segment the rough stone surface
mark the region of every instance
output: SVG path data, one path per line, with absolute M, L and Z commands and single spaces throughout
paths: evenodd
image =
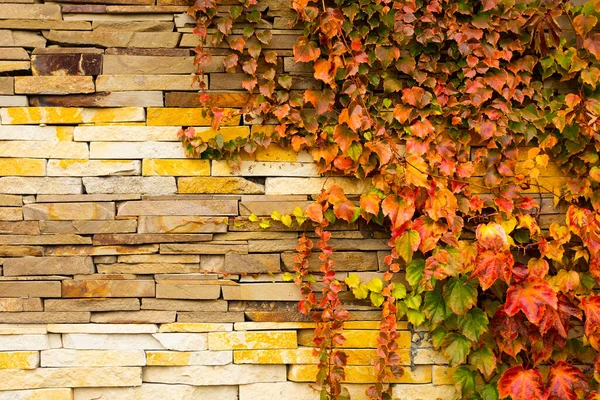
M 19 352 L 0 352 L 0 369 L 33 369 L 39 366 L 40 358 L 38 352 L 30 351 L 23 351 Z
M 161 107 L 163 104 L 163 94 L 159 91 L 136 91 L 134 92 L 119 92 L 103 93 L 85 94 L 63 95 L 29 96 L 30 105 L 35 106 L 72 107 L 117 107 L 128 106 L 134 104 L 140 107 Z
M 29 77 L 21 76 L 15 78 L 15 93 L 30 94 L 56 94 L 91 93 L 95 91 L 94 80 L 89 76 L 33 76 Z
M 174 177 L 116 177 L 98 178 L 90 177 L 88 178 L 83 178 L 83 184 L 87 193 L 107 193 L 111 194 L 126 193 L 161 194 L 175 193 L 177 191 Z
M 42 300 L 34 298 L 29 299 L 25 298 L 0 298 L 0 312 L 16 312 L 39 311 L 43 311 L 43 307 Z
M 112 125 L 104 126 L 79 126 L 74 128 L 74 141 L 90 142 L 95 141 L 109 142 L 113 141 L 120 142 L 131 142 L 166 141 L 179 142 L 177 135 L 179 127 L 159 127 L 137 126 L 126 126 Z
M 71 45 L 89 45 L 103 47 L 128 47 L 151 48 L 171 48 L 176 47 L 180 37 L 180 33 L 170 32 L 146 32 L 116 31 L 111 32 L 79 31 L 65 31 L 51 30 L 43 35 L 50 41 Z
M 105 55 L 104 60 L 103 73 L 109 75 L 115 75 L 126 74 L 137 75 L 150 74 L 154 75 L 175 74 L 190 74 L 196 71 L 193 64 L 194 57 L 190 56 L 184 57 L 139 56 L 121 55 Z
M 99 279 L 91 280 L 62 280 L 62 297 L 68 298 L 85 297 L 153 297 L 155 293 L 154 287 L 155 285 L 153 280 L 113 280 L 107 279 L 103 280 Z
M 177 366 L 200 365 L 225 365 L 233 363 L 233 351 L 206 351 L 184 352 L 160 351 L 149 351 L 146 353 L 147 357 L 147 366 Z
M 199 91 L 199 86 L 196 78 L 190 75 L 102 75 L 97 78 L 96 85 L 98 91 L 125 91 L 148 90 L 180 90 Z
M 31 204 L 23 206 L 23 212 L 25 220 L 109 220 L 114 219 L 115 213 L 115 207 L 114 203 L 45 203 L 41 204 Z
M 141 170 L 141 162 L 136 160 L 127 161 L 115 160 L 49 160 L 47 167 L 47 176 L 70 176 L 74 177 L 93 176 L 111 176 L 134 175 L 139 175 Z
M 254 349 L 293 349 L 297 348 L 297 339 L 295 331 L 280 331 L 276 332 L 208 332 L 209 350 L 231 350 Z
M 285 366 L 256 366 L 234 365 L 229 365 L 225 366 L 199 366 L 177 367 L 148 367 L 143 370 L 143 378 L 144 382 L 168 383 L 178 384 L 177 383 L 189 384 L 197 386 L 230 385 L 246 384 L 260 382 L 280 382 L 286 380 L 286 370 Z
M 139 224 L 138 231 L 141 233 L 202 233 L 225 232 L 227 229 L 227 219 L 209 218 L 194 216 L 155 216 L 143 217 L 138 218 Z M 221 203 L 227 203 L 225 201 Z
M 237 202 L 233 200 L 232 201 L 224 200 L 182 200 L 177 202 L 169 201 L 154 201 L 126 202 L 119 205 L 118 212 L 118 216 L 145 216 L 192 215 L 196 216 L 200 215 L 233 215 L 237 214 Z
M 5 390 L 12 390 L 51 387 L 94 387 L 137 386 L 141 385 L 140 368 L 134 367 L 115 367 L 97 368 L 79 367 L 77 368 L 50 368 L 46 369 L 42 368 L 34 370 L 0 370 L 0 389 Z
M 80 274 L 88 274 L 94 272 L 94 265 L 91 257 L 28 257 L 24 258 L 8 259 L 3 262 L 4 276 L 50 275 L 69 274 L 69 275 Z
M 31 58 L 32 71 L 34 75 L 75 75 L 79 76 L 88 75 L 100 75 L 102 68 L 102 55 L 98 54 L 47 54 L 43 55 L 33 55 Z
M 149 159 L 143 160 L 142 173 L 145 176 L 157 175 L 178 176 L 210 176 L 210 162 L 206 160 L 171 160 Z
M 143 311 L 126 311 L 104 312 L 94 313 L 91 319 L 91 322 L 96 323 L 124 324 L 168 323 L 176 321 L 176 313 L 171 311 Z
M 106 351 L 94 350 L 53 349 L 42 351 L 40 355 L 41 367 L 116 367 L 143 366 L 147 363 L 144 351 L 134 350 L 108 350 Z
M 33 351 L 57 348 L 61 347 L 61 339 L 60 335 L 51 334 L 47 335 L 43 334 L 4 334 L 0 336 L 0 347 L 4 351 Z
M 212 235 L 208 234 L 98 234 L 93 237 L 93 245 L 133 245 L 140 244 L 155 243 L 202 242 L 210 241 L 212 239 Z
M 159 284 L 156 285 L 156 298 L 159 299 L 208 299 L 206 300 L 218 299 L 221 293 L 221 287 L 217 285 L 186 284 Z
M 261 194 L 265 192 L 263 185 L 241 178 L 186 177 L 178 179 L 178 189 L 180 193 L 227 194 Z
M 148 142 L 142 142 L 138 143 L 132 142 L 94 142 L 90 144 L 90 158 L 97 159 L 143 159 L 147 158 L 176 159 L 186 159 L 185 151 L 180 143 Z
M 129 388 L 96 388 L 74 389 L 74 400 L 102 400 L 125 399 L 168 399 L 173 400 L 204 399 L 237 400 L 237 388 L 232 386 L 226 386 L 200 387 L 184 385 L 145 384 L 141 386 Z

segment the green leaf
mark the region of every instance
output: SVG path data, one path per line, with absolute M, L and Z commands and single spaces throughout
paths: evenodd
M 473 341 L 477 341 L 482 333 L 487 331 L 489 321 L 487 316 L 481 309 L 477 308 L 473 308 L 461 319 L 460 324 L 461 332 L 468 338 Z
M 334 224 L 336 221 L 336 217 L 332 209 L 327 209 L 324 213 L 325 218 L 329 221 L 330 224 Z
M 395 247 L 400 257 L 404 259 L 406 263 L 410 263 L 412 259 L 414 253 L 417 249 L 420 243 L 420 236 L 418 232 L 412 229 L 404 232 L 401 236 L 397 238 L 395 243 Z
M 360 279 L 356 273 L 350 273 L 349 275 L 344 281 L 350 288 L 354 288 L 359 286 L 358 285 L 360 284 Z
M 235 20 L 236 19 L 240 16 L 243 9 L 242 6 L 230 6 L 229 11 L 230 16 Z
M 443 352 L 445 356 L 449 361 L 451 366 L 454 366 L 465 363 L 468 354 L 471 346 L 471 341 L 464 336 L 453 333 L 446 337 L 444 341 Z
M 454 376 L 455 385 L 460 392 L 462 396 L 460 397 L 464 398 L 475 393 L 476 387 L 476 372 L 472 370 L 465 366 L 461 366 L 455 371 Z
M 389 108 L 392 104 L 392 100 L 388 98 L 384 98 L 382 102 L 385 108 Z
M 421 311 L 409 309 L 407 311 L 407 318 L 409 323 L 416 327 L 420 325 L 424 322 L 426 317 L 424 313 Z
M 476 304 L 477 297 L 476 280 L 466 281 L 466 277 L 459 278 L 461 279 L 451 278 L 446 284 L 444 288 L 444 298 L 447 304 L 454 313 L 458 315 L 463 315 Z
M 411 309 L 419 309 L 422 303 L 422 299 L 420 295 L 412 294 L 411 293 L 404 301 L 404 302 L 410 310 Z
M 430 333 L 431 340 L 432 338 L 432 343 L 435 349 L 439 349 L 443 341 L 446 336 L 447 332 L 444 328 L 440 327 L 439 327 L 435 329 Z
M 368 284 L 367 282 L 367 288 L 371 291 L 377 293 L 381 293 L 383 289 L 383 282 L 379 277 L 378 279 L 377 277 L 372 279 Z
M 440 289 L 436 289 L 436 290 L 425 293 L 424 300 L 424 311 L 427 316 L 432 324 L 437 324 L 443 321 L 447 318 L 450 313 L 450 311 L 447 307 L 443 297 Z
M 377 307 L 381 306 L 383 303 L 385 299 L 381 294 L 375 292 L 371 292 L 370 295 L 370 299 L 373 304 Z
M 416 288 L 421 280 L 425 266 L 425 261 L 422 259 L 416 259 L 407 265 L 406 270 L 406 279 L 409 284 L 414 288 Z
M 357 142 L 353 142 L 349 147 L 347 151 L 347 155 L 354 161 L 358 161 L 363 152 L 362 145 Z
M 366 299 L 369 294 L 369 290 L 368 290 L 367 286 L 361 283 L 356 287 L 352 289 L 352 291 L 354 295 L 357 299 Z
M 394 282 L 394 288 L 392 291 L 392 296 L 396 299 L 403 299 L 405 298 L 407 293 L 406 286 L 400 282 L 396 282 L 395 284 Z
M 470 363 L 478 369 L 481 373 L 487 377 L 490 377 L 496 369 L 496 358 L 493 353 L 489 347 L 483 347 L 483 348 L 473 351 L 470 356 Z
M 482 400 L 498 400 L 499 398 L 498 392 L 495 384 L 486 384 L 482 389 L 480 393 L 481 393 Z

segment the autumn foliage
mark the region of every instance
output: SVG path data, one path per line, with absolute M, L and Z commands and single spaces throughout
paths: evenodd
M 322 89 L 295 90 L 295 76 L 277 73 L 277 52 L 269 47 L 273 35 L 263 17 L 264 6 L 254 0 L 229 0 L 221 5 L 212 0 L 197 0 L 188 13 L 196 18 L 199 41 L 196 59 L 200 72 L 213 46 L 231 49 L 223 63 L 228 72 L 245 72 L 242 87 L 254 95 L 242 114 L 276 127 L 227 142 L 219 135 L 204 143 L 190 127 L 181 133 L 189 156 L 228 160 L 235 166 L 243 156 L 274 143 L 294 150 L 310 152 L 324 176 L 346 176 L 370 180 L 373 189 L 356 199 L 347 196 L 339 186 L 328 187 L 310 207 L 287 216 L 273 215 L 286 224 L 310 220 L 316 228 L 321 265 L 320 271 L 309 271 L 307 258 L 315 245 L 305 235 L 299 240 L 295 279 L 305 297 L 298 308 L 318 321 L 315 342 L 320 359 L 318 382 L 322 387 L 322 399 L 344 399 L 349 397 L 342 385 L 346 355 L 335 347 L 343 343 L 343 325 L 349 316 L 337 294 L 346 286 L 357 296 L 383 308 L 375 369 L 379 382 L 366 392 L 373 399 L 391 399 L 388 380 L 403 373 L 397 351 L 397 321 L 402 318 L 429 331 L 432 342 L 456 368 L 455 381 L 463 399 L 600 399 L 597 386 L 600 379 L 600 296 L 594 290 L 600 279 L 600 156 L 600 0 L 576 6 L 562 0 L 291 0 L 290 5 L 303 32 L 294 46 L 294 62 L 309 67 Z M 327 227 L 339 221 L 353 222 L 359 219 L 389 229 L 391 239 L 385 279 L 362 282 L 353 274 L 344 282 L 337 282 Z M 211 105 L 210 95 L 201 93 L 216 130 L 228 116 L 225 110 Z M 547 222 L 541 221 L 541 210 L 555 207 L 563 216 Z M 323 282 L 322 293 L 315 293 L 313 285 L 317 277 Z

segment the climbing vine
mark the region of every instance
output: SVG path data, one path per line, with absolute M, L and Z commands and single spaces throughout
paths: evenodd
M 213 0 L 198 0 L 187 12 L 196 19 L 199 44 L 195 51 L 200 75 L 213 47 L 231 49 L 222 61 L 226 71 L 246 73 L 242 85 L 253 97 L 241 112 L 214 107 L 206 91 L 200 94 L 215 129 L 238 112 L 253 120 L 274 125 L 273 130 L 259 130 L 248 137 L 225 141 L 220 134 L 205 142 L 190 127 L 180 132 L 189 156 L 230 161 L 233 166 L 241 163 L 241 156 L 273 144 L 311 153 L 323 176 L 346 176 L 370 181 L 372 188 L 358 199 L 348 198 L 340 186 L 330 185 L 309 208 L 287 215 L 273 214 L 285 224 L 312 222 L 316 229 L 321 269 L 312 271 L 307 259 L 315 245 L 305 235 L 299 240 L 295 278 L 305 298 L 298 307 L 316 321 L 315 339 L 322 399 L 347 399 L 349 394 L 342 386 L 347 355 L 336 347 L 344 343 L 343 326 L 349 315 L 337 295 L 345 284 L 359 297 L 383 307 L 375 370 L 378 383 L 366 390 L 371 399 L 391 399 L 390 383 L 403 373 L 396 343 L 399 318 L 428 330 L 432 342 L 456 368 L 455 381 L 463 399 L 599 399 L 600 296 L 593 291 L 600 280 L 600 65 L 599 0 L 575 6 L 564 0 L 292 0 L 289 7 L 296 12 L 292 24 L 304 30 L 293 48 L 294 62 L 310 69 L 319 87 L 297 91 L 297 76 L 278 72 L 279 54 L 269 46 L 274 37 L 264 16 L 265 7 L 252 0 L 229 1 L 221 6 Z M 344 283 L 336 280 L 328 227 L 339 220 L 353 222 L 360 219 L 389 228 L 391 249 L 384 278 L 365 283 L 352 274 Z M 541 213 L 554 207 L 567 215 L 547 222 Z M 318 297 L 312 285 L 318 275 L 324 284 Z M 406 284 L 393 277 L 403 274 Z

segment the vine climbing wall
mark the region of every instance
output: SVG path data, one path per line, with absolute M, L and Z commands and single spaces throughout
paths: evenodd
M 284 272 L 293 272 L 295 250 L 302 231 L 315 238 L 311 225 L 267 220 L 274 210 L 286 215 L 307 207 L 322 188 L 339 185 L 351 199 L 369 189 L 370 183 L 343 177 L 320 177 L 311 155 L 271 146 L 242 161 L 240 171 L 233 171 L 225 161 L 187 159 L 178 135 L 181 128 L 193 127 L 204 140 L 216 137 L 210 121 L 199 106 L 198 83 L 194 81 L 195 20 L 186 15 L 187 1 L 175 0 L 98 0 L 40 4 L 25 0 L 0 0 L 0 399 L 174 399 L 307 400 L 319 397 L 306 382 L 315 381 L 318 359 L 312 353 L 314 324 L 296 310 L 302 297 L 296 285 L 283 279 Z M 400 321 L 399 349 L 405 375 L 393 380 L 393 394 L 404 400 L 457 398 L 452 377 L 453 370 L 424 333 Z M 381 312 L 368 301 L 358 301 L 345 286 L 340 295 L 351 315 L 345 327 L 347 358 L 346 377 L 352 398 L 364 398 L 365 388 L 376 380 L 373 368 Z M 341 282 L 353 272 L 364 282 L 383 277 L 389 237 L 381 227 L 343 222 L 331 226 L 336 276 Z M 301 30 L 289 28 L 293 12 L 285 0 L 260 0 L 259 6 L 273 36 L 266 48 L 277 49 L 276 69 L 293 76 L 292 90 L 320 89 L 322 83 L 313 79 L 310 69 L 294 63 L 292 49 Z M 231 50 L 216 47 L 202 77 L 213 105 L 235 109 L 247 105 L 253 99 L 241 89 L 244 73 L 225 73 L 223 61 Z M 225 121 L 219 133 L 227 140 L 274 129 L 238 116 Z M 543 230 L 565 218 L 550 196 L 531 190 L 542 205 L 538 223 Z M 551 164 L 539 178 L 547 188 L 561 183 L 561 172 Z M 320 257 L 313 253 L 310 268 L 318 269 Z

